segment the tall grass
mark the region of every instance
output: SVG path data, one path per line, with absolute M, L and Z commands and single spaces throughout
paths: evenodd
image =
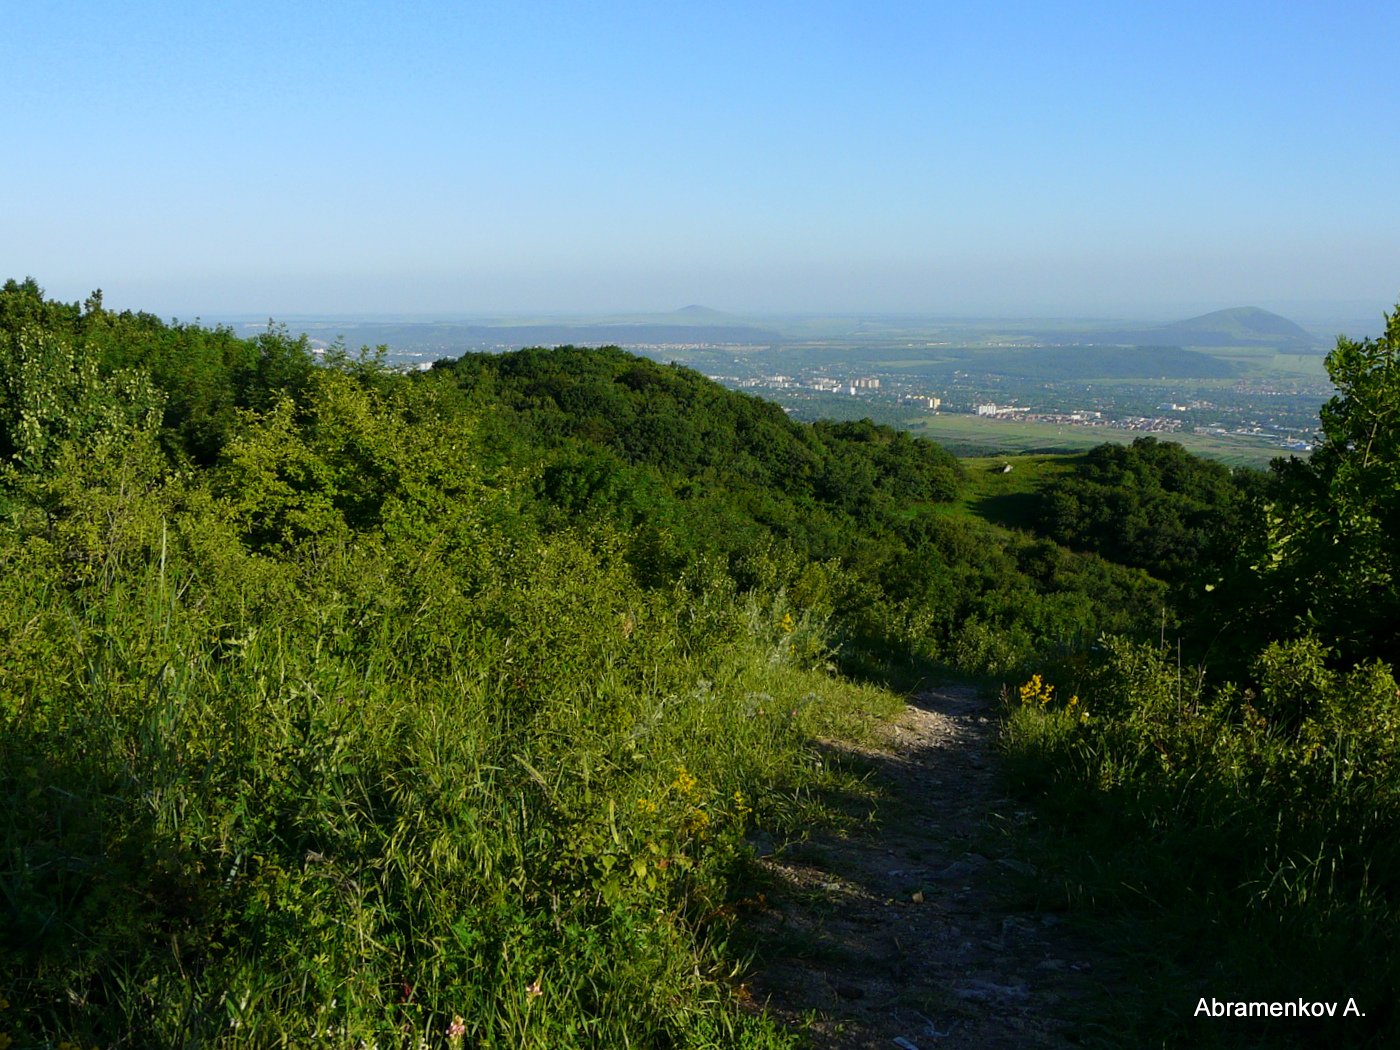
M 1009 768 L 1024 792 L 1039 798 L 1054 834 L 1046 837 L 1048 870 L 1057 872 L 1063 887 L 1046 886 L 1046 897 L 1087 911 L 1115 928 L 1159 972 L 1127 980 L 1133 994 L 1116 999 L 1141 1041 L 1177 1045 L 1392 1045 L 1400 1028 L 1392 997 L 1400 977 L 1400 795 L 1399 693 L 1388 669 L 1378 663 L 1343 673 L 1328 669 L 1320 645 L 1305 639 L 1270 647 L 1255 664 L 1255 689 L 1210 688 L 1196 676 L 1182 675 L 1163 651 L 1111 641 L 1097 666 L 1078 676 L 1079 700 L 1050 695 L 1033 680 L 1010 705 L 1004 736 Z M 1194 1018 L 1202 996 L 1231 1001 L 1355 1001 L 1364 1018 L 1223 1025 Z
M 18 1046 L 754 1046 L 787 1045 L 773 1024 L 736 1009 L 726 932 L 750 827 L 797 820 L 804 794 L 828 774 L 811 740 L 818 732 L 850 731 L 893 708 L 891 695 L 835 680 L 825 668 L 824 625 L 788 606 L 780 592 L 740 593 L 723 570 L 702 565 L 668 589 L 642 589 L 623 556 L 625 537 L 499 526 L 485 498 L 389 527 L 252 549 L 229 509 L 197 486 L 151 479 L 102 519 L 71 491 L 42 517 L 14 515 L 0 540 L 0 910 L 0 1034 Z

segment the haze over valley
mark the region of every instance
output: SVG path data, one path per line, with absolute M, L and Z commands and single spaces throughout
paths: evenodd
M 312 349 L 385 347 L 387 363 L 420 368 L 470 351 L 504 352 L 532 345 L 620 346 L 662 362 L 686 365 L 728 386 L 775 400 L 798 418 L 871 419 L 923 434 L 966 454 L 1081 448 L 1149 433 L 1172 437 L 1198 452 L 1242 464 L 1262 465 L 1276 455 L 1310 450 L 1320 405 L 1332 393 L 1322 362 L 1329 338 L 1268 311 L 1247 306 L 1159 324 L 1114 320 L 955 320 L 913 317 L 735 316 L 699 305 L 665 314 L 580 318 L 493 318 L 474 321 L 298 317 L 289 330 L 307 335 Z M 243 335 L 266 330 L 266 320 L 232 319 L 226 323 Z

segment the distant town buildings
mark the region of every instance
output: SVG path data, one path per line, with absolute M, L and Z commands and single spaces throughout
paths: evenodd
M 910 395 L 905 397 L 901 398 L 902 401 L 918 405 L 937 412 L 942 404 L 942 398 L 929 395 Z
M 1199 398 L 1157 402 L 1161 392 L 1142 400 L 1136 413 L 1095 394 L 1088 385 L 1082 386 L 1080 404 L 1074 405 L 1063 388 L 1055 390 L 1046 385 L 1049 404 L 1036 407 L 980 400 L 999 388 L 1011 399 L 1026 399 L 1019 387 L 996 375 L 969 383 L 970 373 L 954 371 L 948 389 L 937 395 L 928 393 L 917 377 L 892 374 L 877 376 L 844 373 L 839 366 L 825 364 L 799 370 L 795 375 L 761 374 L 709 376 L 723 384 L 744 389 L 780 392 L 785 411 L 792 413 L 797 402 L 835 397 L 857 400 L 860 413 L 883 402 L 929 412 L 971 413 L 989 421 L 1011 421 L 1057 427 L 1100 428 L 1149 434 L 1195 433 L 1208 436 L 1262 440 L 1293 452 L 1307 452 L 1312 446 L 1304 427 L 1276 412 L 1251 418 L 1227 418 L 1240 413 L 1229 403 L 1223 410 L 1218 403 Z M 1255 391 L 1242 381 L 1227 397 L 1266 394 L 1280 399 L 1285 394 L 1273 389 Z

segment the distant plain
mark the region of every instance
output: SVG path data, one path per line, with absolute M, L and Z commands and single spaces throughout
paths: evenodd
M 1083 450 L 1105 442 L 1127 443 L 1147 432 L 1232 465 L 1263 467 L 1275 456 L 1304 453 L 1317 428 L 1317 410 L 1332 392 L 1323 363 L 1331 339 L 1267 311 L 1245 306 L 1167 324 L 1101 319 L 947 319 L 892 316 L 850 317 L 751 317 L 694 306 L 668 313 L 586 317 L 486 317 L 467 320 L 392 318 L 299 318 L 286 325 L 317 349 L 380 347 L 390 364 L 420 368 L 470 352 L 501 352 L 538 345 L 617 345 L 663 362 L 687 366 L 729 386 L 777 401 L 796 418 L 869 418 L 928 438 L 961 455 Z M 241 319 L 226 322 L 242 335 L 267 324 Z M 997 417 L 976 414 L 985 403 L 1005 408 Z M 931 397 L 942 402 L 929 412 Z

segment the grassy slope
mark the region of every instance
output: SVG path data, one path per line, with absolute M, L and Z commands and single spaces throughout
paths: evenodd
M 994 526 L 1029 529 L 1033 523 L 1035 493 L 1045 481 L 1071 472 L 1082 457 L 1074 454 L 1020 454 L 1010 456 L 968 457 L 961 459 L 967 478 L 957 501 L 950 505 L 949 512 L 961 516 L 977 518 Z M 1003 469 L 1008 466 L 1013 468 L 1008 472 Z

